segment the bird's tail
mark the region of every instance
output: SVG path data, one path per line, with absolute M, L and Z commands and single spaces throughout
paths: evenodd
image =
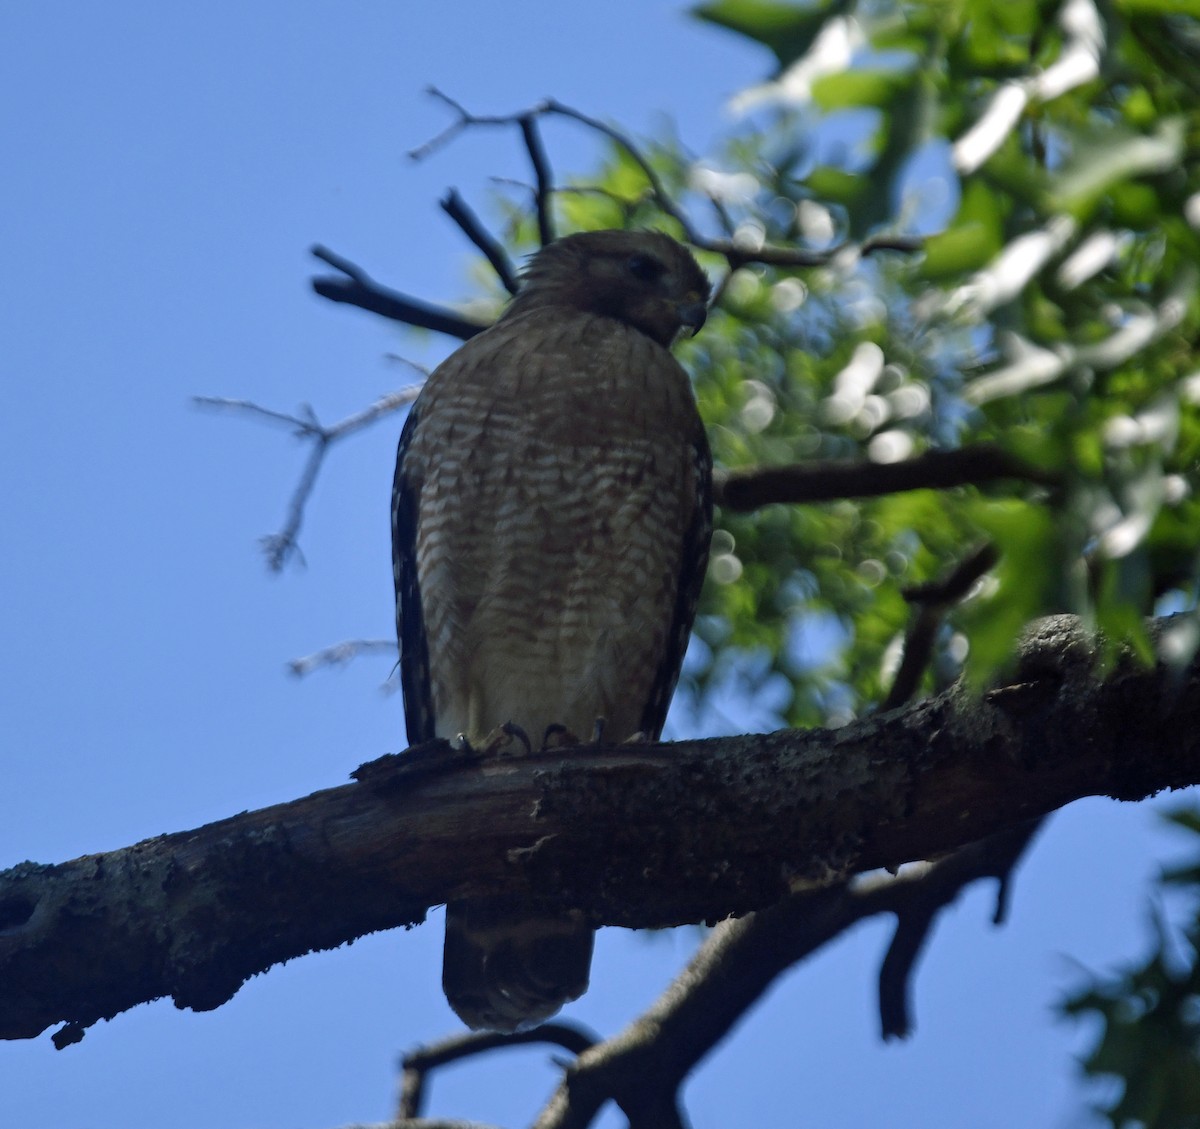
M 479 899 L 447 905 L 442 987 L 452 1008 L 468 1027 L 509 1032 L 531 1028 L 555 1014 L 565 1004 L 587 991 L 594 933 L 579 911 L 550 914 L 496 899 Z

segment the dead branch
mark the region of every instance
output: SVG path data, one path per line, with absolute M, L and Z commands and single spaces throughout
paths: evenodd
M 606 1100 L 618 1101 L 623 1108 L 660 1110 L 677 1100 L 679 1087 L 709 1051 L 713 1049 L 784 971 L 812 954 L 859 921 L 883 913 L 911 914 L 919 905 L 946 906 L 972 881 L 996 875 L 995 851 L 976 843 L 937 863 L 918 864 L 895 876 L 874 874 L 860 880 L 793 895 L 775 907 L 718 925 L 682 972 L 651 1007 L 619 1034 L 585 1051 L 568 1069 L 563 1082 L 535 1124 L 535 1129 L 580 1129 L 589 1124 Z M 907 983 L 907 973 L 894 981 Z
M 286 665 L 290 673 L 298 677 L 304 677 L 318 669 L 344 665 L 362 654 L 386 654 L 394 658 L 399 654 L 396 640 L 371 640 L 359 639 L 344 641 L 289 661 Z
M 998 926 L 1004 919 L 1014 869 L 1043 820 L 1036 819 L 962 848 L 937 864 L 930 874 L 939 878 L 906 886 L 907 896 L 896 899 L 896 930 L 879 970 L 879 1004 L 882 1038 L 906 1038 L 912 1031 L 911 981 L 919 958 L 942 911 L 956 899 L 963 886 L 981 877 L 990 876 L 998 880 L 997 904 L 993 919 Z M 915 607 L 906 635 L 902 662 L 881 709 L 897 709 L 915 695 L 923 673 L 932 656 L 936 638 L 948 609 L 967 595 L 972 587 L 999 560 L 996 546 L 985 541 L 936 581 L 907 590 L 904 595 Z
M 0 876 L 0 1038 L 26 1038 L 64 1021 L 63 1043 L 96 1021 L 158 996 L 201 1011 L 221 1006 L 249 976 L 287 959 L 381 929 L 419 923 L 430 905 L 485 894 L 584 910 L 597 926 L 656 927 L 721 918 L 776 904 L 791 890 L 821 889 L 852 873 L 932 857 L 1026 821 L 1087 794 L 1133 799 L 1200 781 L 1200 660 L 1185 671 L 1120 664 L 1102 678 L 1095 673 L 1096 642 L 1069 616 L 1035 624 L 1010 682 L 980 699 L 961 689 L 833 731 L 797 731 L 705 741 L 556 750 L 520 757 L 482 759 L 435 742 L 360 767 L 353 784 L 115 851 L 54 866 L 23 863 Z
M 1054 487 L 1059 478 L 1053 473 L 1031 465 L 995 445 L 983 442 L 954 450 L 930 450 L 912 458 L 893 463 L 876 463 L 866 460 L 821 460 L 784 466 L 720 472 L 713 478 L 717 503 L 740 513 L 776 503 L 800 504 L 849 498 L 878 496 L 915 489 L 944 489 L 964 485 L 979 485 L 1000 479 L 1017 479 Z
M 412 159 L 421 161 L 467 128 L 518 125 L 529 142 L 526 132 L 539 117 L 556 116 L 572 120 L 607 138 L 625 151 L 646 178 L 650 193 L 660 210 L 678 224 L 687 242 L 698 248 L 724 257 L 731 270 L 753 263 L 781 267 L 805 268 L 823 266 L 848 255 L 860 256 L 886 250 L 912 253 L 921 249 L 924 240 L 907 236 L 885 235 L 817 251 L 766 244 L 758 247 L 743 246 L 734 239 L 705 236 L 671 195 L 653 165 L 633 140 L 619 129 L 552 98 L 545 99 L 526 109 L 508 115 L 476 115 L 434 86 L 428 92 L 449 107 L 456 115 L 455 120 L 436 136 L 408 152 Z M 539 191 L 539 224 L 544 244 L 548 232 L 541 225 L 545 191 Z M 539 173 L 539 190 L 544 181 Z
M 464 317 L 447 308 L 433 305 L 378 284 L 362 268 L 318 244 L 311 249 L 312 255 L 340 271 L 343 277 L 319 276 L 312 279 L 312 288 L 320 296 L 335 302 L 350 304 L 402 323 L 442 333 L 465 341 L 488 326 Z
M 932 655 L 938 632 L 944 620 L 946 611 L 966 596 L 975 583 L 993 567 L 998 559 L 998 551 L 992 543 L 984 542 L 936 582 L 906 590 L 903 595 L 915 607 L 906 633 L 902 660 L 892 685 L 880 708 L 887 710 L 899 707 L 914 695 Z
M 540 134 L 536 118 L 532 115 L 525 115 L 519 122 L 521 131 L 535 176 L 535 201 L 540 245 L 544 247 L 555 240 L 555 235 L 550 205 L 551 195 L 554 189 L 553 178 L 548 159 Z
M 559 1022 L 544 1024 L 531 1030 L 508 1034 L 496 1032 L 470 1032 L 450 1037 L 430 1046 L 417 1048 L 404 1056 L 401 1063 L 402 1079 L 396 1120 L 404 1123 L 420 1117 L 423 1111 L 429 1073 L 437 1068 L 497 1049 L 541 1043 L 549 1043 L 563 1048 L 576 1057 L 600 1041 L 597 1037 L 574 1025 Z
M 322 425 L 309 405 L 302 405 L 303 416 L 296 416 L 265 408 L 249 401 L 210 397 L 194 397 L 194 403 L 201 407 L 244 413 L 294 427 L 296 436 L 312 442 L 312 448 L 289 504 L 284 526 L 279 532 L 265 536 L 261 540 L 270 568 L 279 572 L 291 555 L 299 552 L 298 537 L 303 520 L 305 508 L 328 450 L 336 441 L 365 428 L 411 403 L 420 391 L 420 386 L 410 386 L 379 398 L 366 408 L 331 426 Z
M 441 208 L 445 211 L 489 262 L 507 292 L 514 296 L 519 288 L 519 279 L 504 249 L 491 235 L 455 189 L 450 189 L 440 202 Z

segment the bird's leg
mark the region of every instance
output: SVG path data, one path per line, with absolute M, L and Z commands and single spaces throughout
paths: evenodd
M 580 744 L 579 738 L 565 726 L 555 723 L 548 726 L 544 733 L 541 748 L 543 750 L 576 746 Z
M 602 744 L 606 723 L 606 718 L 602 717 L 596 717 L 594 721 L 591 740 L 591 744 L 596 745 Z

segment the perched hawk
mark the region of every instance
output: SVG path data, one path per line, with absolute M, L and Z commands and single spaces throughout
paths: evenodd
M 392 505 L 393 551 L 404 704 L 410 744 L 440 737 L 482 744 L 504 724 L 519 726 L 538 748 L 549 727 L 561 727 L 587 741 L 602 718 L 604 741 L 659 736 L 680 668 L 703 578 L 711 532 L 711 457 L 686 373 L 667 350 L 683 326 L 698 330 L 705 320 L 708 280 L 688 251 L 665 234 L 602 230 L 565 237 L 539 251 L 526 270 L 521 290 L 497 324 L 467 342 L 433 372 L 411 411 L 400 439 Z M 451 1006 L 470 1027 L 510 1031 L 540 1022 L 586 990 L 594 932 L 581 913 L 550 912 L 497 898 L 448 904 L 443 982 Z

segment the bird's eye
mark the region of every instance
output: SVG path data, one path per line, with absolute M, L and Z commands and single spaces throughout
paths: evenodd
M 665 265 L 654 257 L 639 253 L 630 257 L 627 263 L 627 267 L 630 273 L 640 280 L 648 282 L 654 281 L 661 277 L 666 271 Z

